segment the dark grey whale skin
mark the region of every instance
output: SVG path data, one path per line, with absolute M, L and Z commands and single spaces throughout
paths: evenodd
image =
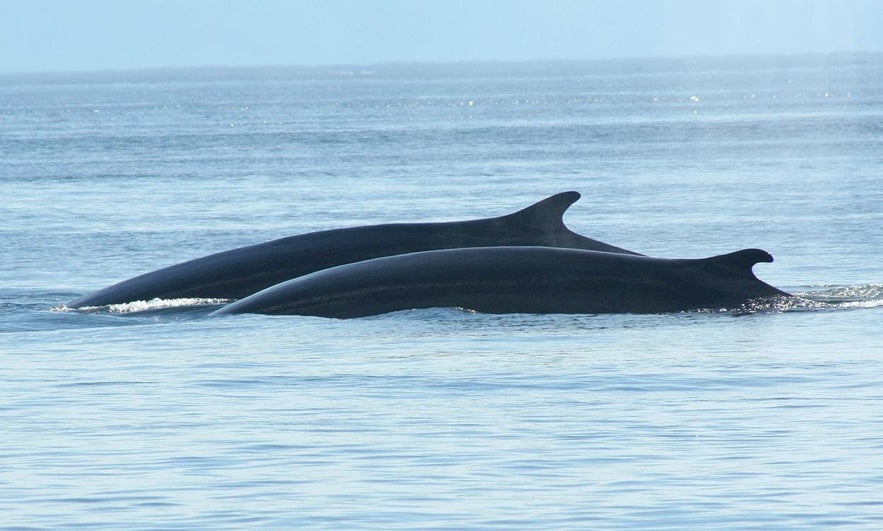
M 301 315 L 341 318 L 363 317 L 402 310 L 438 307 L 455 307 L 487 313 L 570 314 L 635 313 L 662 313 L 709 309 L 736 308 L 753 299 L 789 295 L 755 278 L 751 267 L 760 262 L 772 262 L 772 256 L 763 250 L 749 249 L 703 259 L 664 259 L 635 255 L 545 247 L 487 247 L 479 248 L 428 251 L 380 258 L 331 268 L 285 282 L 220 308 L 213 315 L 248 313 Z
M 565 247 L 631 254 L 636 253 L 581 236 L 569 230 L 563 223 L 563 213 L 581 197 L 578 192 L 570 191 L 554 195 L 515 213 L 494 218 L 449 222 L 388 224 L 337 229 L 297 235 L 217 253 L 164 268 L 125 280 L 70 302 L 66 306 L 72 309 L 124 303 L 142 300 L 187 298 L 238 299 L 287 280 L 330 267 L 380 257 L 427 250 L 487 246 L 540 246 Z

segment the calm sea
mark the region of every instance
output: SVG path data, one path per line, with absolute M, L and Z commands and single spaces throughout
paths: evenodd
M 217 69 L 2 76 L 0 89 L 0 529 L 537 528 L 883 528 L 883 57 L 879 55 L 513 64 L 389 65 L 354 68 Z M 810 299 L 796 306 L 749 313 L 581 316 L 483 315 L 448 309 L 403 312 L 356 320 L 257 316 L 207 317 L 207 311 L 155 302 L 90 312 L 63 311 L 64 302 L 137 274 L 217 251 L 308 231 L 386 222 L 459 220 L 505 214 L 566 189 L 584 194 L 565 216 L 570 228 L 594 238 L 657 257 L 703 257 L 755 246 L 771 251 L 777 261 L 755 267 L 759 278 Z

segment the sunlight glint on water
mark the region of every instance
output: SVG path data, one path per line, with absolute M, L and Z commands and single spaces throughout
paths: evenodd
M 883 227 L 883 73 L 879 57 L 825 57 L 633 61 L 442 68 L 378 66 L 370 77 L 275 68 L 264 71 L 155 72 L 127 81 L 114 76 L 0 80 L 0 247 L 0 500 L 1 528 L 179 529 L 282 528 L 880 528 L 883 421 L 880 342 Z M 303 232 L 374 223 L 470 219 L 506 214 L 564 189 L 583 193 L 564 219 L 578 233 L 653 256 L 704 257 L 754 246 L 770 251 L 776 262 L 755 267 L 758 277 L 800 298 L 738 311 L 660 315 L 485 315 L 452 309 L 408 311 L 356 320 L 257 316 L 206 317 L 221 301 L 153 301 L 85 311 L 63 311 L 63 304 L 128 277 L 215 252 Z

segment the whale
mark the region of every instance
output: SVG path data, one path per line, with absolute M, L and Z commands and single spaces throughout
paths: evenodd
M 574 248 L 624 254 L 639 254 L 632 251 L 579 235 L 567 228 L 563 221 L 564 212 L 581 197 L 578 192 L 569 191 L 553 195 L 514 213 L 497 217 L 463 221 L 419 223 L 398 223 L 342 228 L 296 235 L 221 252 L 166 267 L 125 280 L 67 303 L 69 309 L 104 306 L 145 300 L 186 298 L 236 300 L 290 279 L 335 266 L 381 257 L 429 250 L 494 246 L 542 246 Z
M 703 259 L 671 259 L 587 250 L 528 246 L 505 246 L 426 251 L 374 259 L 330 268 L 281 283 L 217 309 L 212 315 L 251 313 L 278 315 L 296 315 L 338 318 L 357 318 L 404 310 L 447 307 L 494 314 L 518 313 L 543 314 L 670 313 L 704 310 L 735 309 L 755 299 L 786 297 L 790 295 L 760 280 L 753 274 L 753 265 L 773 261 L 772 255 L 760 249 L 747 249 Z

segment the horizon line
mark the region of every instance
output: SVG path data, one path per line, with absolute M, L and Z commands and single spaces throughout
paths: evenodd
M 311 72 L 342 75 L 347 74 L 355 76 L 359 74 L 366 76 L 374 73 L 371 69 L 387 69 L 395 67 L 440 67 L 444 68 L 495 65 L 506 66 L 551 64 L 606 64 L 618 62 L 664 61 L 697 61 L 719 59 L 727 60 L 836 58 L 851 57 L 857 58 L 883 56 L 883 51 L 869 50 L 865 51 L 845 50 L 844 51 L 765 53 L 720 53 L 685 55 L 673 55 L 669 54 L 596 58 L 543 58 L 521 59 L 497 59 L 384 61 L 357 63 L 299 64 L 295 63 L 231 64 L 169 65 L 124 67 L 16 70 L 0 71 L 0 78 L 40 78 L 61 76 L 149 74 L 192 71 L 217 72 L 276 70 Z

